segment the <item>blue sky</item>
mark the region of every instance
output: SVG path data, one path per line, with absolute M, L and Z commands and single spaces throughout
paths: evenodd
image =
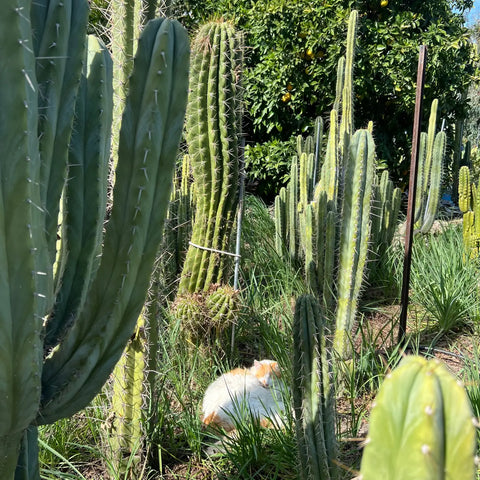
M 470 25 L 474 23 L 478 20 L 480 19 L 480 0 L 474 0 L 473 5 L 474 3 L 473 7 L 467 15 L 466 17 L 467 21 L 467 25 Z

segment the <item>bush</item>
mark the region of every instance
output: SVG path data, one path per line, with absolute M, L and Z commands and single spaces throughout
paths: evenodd
M 292 136 L 292 139 L 287 141 L 272 140 L 263 144 L 247 145 L 245 149 L 245 156 L 246 172 L 249 186 L 249 190 L 252 190 L 267 201 L 273 201 L 275 195 L 277 195 L 281 187 L 285 185 L 289 178 L 292 157 L 296 154 L 295 145 L 295 140 Z

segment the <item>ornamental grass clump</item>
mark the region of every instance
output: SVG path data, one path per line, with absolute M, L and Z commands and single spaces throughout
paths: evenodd
M 438 332 L 435 340 L 457 327 L 476 324 L 479 318 L 478 305 L 478 275 L 476 263 L 468 258 L 464 253 L 462 234 L 458 228 L 450 227 L 439 235 L 418 238 L 414 245 L 411 278 L 412 300 L 426 311 L 429 317 L 437 323 Z

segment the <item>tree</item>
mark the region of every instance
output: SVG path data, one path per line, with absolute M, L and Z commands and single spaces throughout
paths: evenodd
M 223 16 L 233 20 L 246 34 L 245 100 L 248 113 L 245 128 L 248 144 L 267 144 L 267 148 L 254 150 L 262 159 L 252 159 L 250 175 L 265 178 L 265 173 L 260 170 L 273 167 L 264 163 L 270 144 L 280 152 L 279 142 L 286 142 L 295 135 L 310 130 L 317 115 L 325 116 L 331 108 L 335 92 L 337 60 L 344 52 L 347 16 L 353 7 L 360 12 L 360 21 L 355 67 L 355 127 L 363 127 L 372 119 L 378 154 L 398 181 L 404 179 L 408 170 L 419 45 L 426 44 L 428 48 L 425 94 L 425 102 L 428 106 L 435 97 L 439 99 L 441 117 L 445 119 L 448 127 L 466 116 L 468 107 L 466 92 L 473 72 L 471 44 L 468 31 L 464 26 L 463 13 L 472 6 L 471 0 L 392 1 L 384 0 L 338 0 L 306 2 L 290 0 L 251 0 L 236 2 L 229 0 L 177 0 L 174 10 L 184 24 L 191 29 L 212 15 Z M 288 160 L 282 159 L 286 170 L 291 150 L 284 148 Z M 278 175 L 286 172 L 273 168 Z

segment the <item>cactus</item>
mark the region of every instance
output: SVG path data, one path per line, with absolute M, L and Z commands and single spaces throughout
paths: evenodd
M 207 290 L 212 283 L 220 283 L 227 278 L 226 265 L 228 257 L 212 250 L 224 251 L 228 248 L 235 213 L 238 201 L 237 192 L 239 169 L 239 138 L 241 134 L 242 108 L 240 81 L 242 61 L 242 37 L 235 30 L 232 24 L 221 21 L 215 21 L 206 24 L 199 29 L 192 46 L 192 67 L 190 93 L 187 111 L 186 136 L 195 184 L 196 200 L 196 210 L 190 246 L 187 253 L 179 287 L 179 294 Z
M 324 313 L 336 319 L 336 327 L 334 347 L 342 357 L 347 355 L 347 338 L 353 327 L 357 301 L 363 277 L 369 239 L 370 209 L 375 159 L 374 144 L 371 132 L 367 130 L 359 130 L 353 135 L 352 90 L 353 86 L 352 71 L 356 28 L 359 14 L 353 10 L 349 19 L 346 58 L 339 61 L 339 77 L 343 80 L 337 84 L 337 97 L 335 105 L 343 110 L 340 120 L 336 109 L 332 109 L 326 149 L 319 179 L 315 186 L 311 185 L 314 176 L 308 173 L 315 169 L 308 165 L 315 162 L 311 154 L 301 153 L 297 167 L 297 158 L 293 159 L 291 178 L 286 190 L 289 201 L 288 206 L 280 198 L 276 200 L 278 220 L 277 245 L 282 236 L 293 262 L 303 261 L 307 283 L 320 300 Z M 288 226 L 281 226 L 284 219 Z
M 476 435 L 472 410 L 465 389 L 438 359 L 429 360 L 416 356 L 409 356 L 389 375 L 381 386 L 373 405 L 370 417 L 369 431 L 361 463 L 361 479 L 366 480 L 375 480 L 381 478 L 386 480 L 403 479 L 439 479 L 474 480 L 476 476 L 476 467 L 474 461 L 476 449 Z
M 324 321 L 318 301 L 312 295 L 303 295 L 296 300 L 293 328 L 294 347 L 292 396 L 293 395 L 296 432 L 298 448 L 301 478 L 305 480 L 309 479 L 328 480 L 338 478 L 338 473 L 334 462 L 337 456 L 335 432 L 334 399 L 331 366 L 324 330 Z
M 113 384 L 112 393 L 112 412 L 113 416 L 112 427 L 109 433 L 110 445 L 113 455 L 112 459 L 115 463 L 116 470 L 126 478 L 138 478 L 139 473 L 138 466 L 142 449 L 143 432 L 141 424 L 144 383 L 144 372 L 146 364 L 145 351 L 146 337 L 145 339 L 144 317 L 140 314 L 133 334 L 120 360 L 116 365 L 112 375 Z
M 480 190 L 477 185 L 471 181 L 470 169 L 466 166 L 461 166 L 459 174 L 459 185 L 458 189 L 459 195 L 459 207 L 463 213 L 463 241 L 467 256 L 470 258 L 477 258 L 480 252 Z
M 340 234 L 340 246 L 337 283 L 337 301 L 336 324 L 334 347 L 339 354 L 344 355 L 348 352 L 349 344 L 348 335 L 353 329 L 356 312 L 357 302 L 362 282 L 368 247 L 370 229 L 369 223 L 372 187 L 375 168 L 374 164 L 375 148 L 371 134 L 366 130 L 359 130 L 352 137 L 350 148 L 350 155 L 346 158 L 345 173 L 345 182 L 349 184 L 344 189 L 344 196 L 342 206 L 342 220 Z
M 470 169 L 466 166 L 462 166 L 459 171 L 458 190 L 458 205 L 461 211 L 464 213 L 471 209 L 471 188 Z
M 158 0 L 110 0 L 108 4 L 107 12 L 108 18 L 108 30 L 106 34 L 110 41 L 109 49 L 111 53 L 113 62 L 113 76 L 114 104 L 112 130 L 112 143 L 113 157 L 115 161 L 119 144 L 119 135 L 123 108 L 128 91 L 128 80 L 132 72 L 133 64 L 138 38 L 142 30 L 148 21 L 154 18 Z
M 177 296 L 173 304 L 173 311 L 177 319 L 181 320 L 183 339 L 193 348 L 205 346 L 211 347 L 215 346 L 226 351 L 225 344 L 226 338 L 224 334 L 235 324 L 241 310 L 238 292 L 228 285 L 212 284 L 207 292 L 188 293 Z
M 0 479 L 11 480 L 15 474 L 19 478 L 39 479 L 38 464 L 35 458 L 36 426 L 69 416 L 88 404 L 107 379 L 130 336 L 143 303 L 169 197 L 171 177 L 184 119 L 188 73 L 188 39 L 185 31 L 178 23 L 167 20 L 152 21 L 144 31 L 136 57 L 123 119 L 113 206 L 102 245 L 85 245 L 82 239 L 100 236 L 105 185 L 95 179 L 106 179 L 106 171 L 91 171 L 107 164 L 111 108 L 111 62 L 105 49 L 95 39 L 89 39 L 88 56 L 85 62 L 87 2 L 82 0 L 55 2 L 21 0 L 6 9 L 0 20 L 0 43 L 6 62 L 0 73 L 4 93 L 0 98 L 0 136 L 5 155 L 1 164 L 0 186 L 2 193 L 0 239 L 2 246 L 0 274 L 4 307 L 0 319 L 2 339 L 11 339 L 3 345 L 0 373 Z M 66 286 L 62 281 L 74 269 L 83 283 L 69 294 L 73 301 L 66 308 L 62 306 Z M 61 211 L 61 250 L 69 254 L 56 256 L 57 218 L 62 190 L 66 201 Z M 56 127 L 54 147 L 47 143 L 47 132 L 38 142 L 39 132 Z M 75 135 L 71 138 L 74 100 L 77 112 Z M 36 58 L 50 44 L 48 59 Z M 71 217 L 77 213 L 84 216 L 77 219 L 80 232 Z M 65 182 L 65 178 L 82 175 L 86 178 L 81 179 Z M 51 117 L 45 118 L 45 105 L 52 108 Z M 88 70 L 82 74 L 82 61 Z
M 415 225 L 416 233 L 427 233 L 430 229 L 437 215 L 441 189 L 442 171 L 446 147 L 446 134 L 443 130 L 435 134 L 438 105 L 438 100 L 434 99 L 432 103 L 429 121 L 428 133 L 422 132 L 419 150 L 419 160 L 417 178 L 417 188 L 415 204 Z
M 381 262 L 384 258 L 385 252 L 392 242 L 397 224 L 401 201 L 401 192 L 400 188 L 394 188 L 393 183 L 389 178 L 388 170 L 384 170 L 378 180 L 378 177 L 373 187 L 373 195 L 371 233 L 371 249 L 375 255 L 374 262 Z

